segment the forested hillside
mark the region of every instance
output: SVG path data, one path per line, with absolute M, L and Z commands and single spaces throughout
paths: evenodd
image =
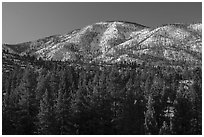
M 101 135 L 107 134 L 112 135 L 122 135 L 169 134 L 178 135 L 202 134 L 202 23 L 188 24 L 168 24 L 152 28 L 140 24 L 122 21 L 106 21 L 92 24 L 82 28 L 64 34 L 50 36 L 36 40 L 12 45 L 3 43 L 2 48 L 2 122 L 3 134 L 8 135 L 88 135 L 88 134 Z
M 22 134 L 31 135 L 49 135 L 65 135 L 108 134 L 113 135 L 156 134 L 202 134 L 202 70 L 199 66 L 195 68 L 182 66 L 177 68 L 169 66 L 153 66 L 144 63 L 140 65 L 128 62 L 112 64 L 85 64 L 78 62 L 44 61 L 33 58 L 32 63 L 28 63 L 32 57 L 26 56 L 19 58 L 19 63 L 7 71 L 3 71 L 2 80 L 3 78 L 2 89 L 3 94 L 2 101 L 2 133 L 5 135 L 24 135 Z M 3 65 L 6 66 L 5 63 L 9 64 L 7 60 L 3 60 Z M 10 66 L 14 66 L 11 62 Z

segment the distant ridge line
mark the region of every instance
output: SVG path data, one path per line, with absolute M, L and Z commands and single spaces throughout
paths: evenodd
M 133 22 L 126 21 L 118 20 L 109 20 L 104 22 L 120 22 L 129 24 L 133 24 L 133 25 L 145 27 L 150 28 L 150 27 L 137 23 Z

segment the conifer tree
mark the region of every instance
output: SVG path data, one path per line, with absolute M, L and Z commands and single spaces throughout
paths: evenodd
M 43 97 L 40 101 L 40 105 L 39 112 L 37 116 L 38 120 L 37 124 L 38 128 L 38 134 L 47 135 L 56 134 L 56 127 L 55 116 L 53 112 L 53 106 L 51 106 L 50 102 L 51 102 L 50 100 L 52 99 L 48 90 L 46 89 L 44 93 Z
M 7 135 L 18 134 L 16 128 L 18 125 L 17 121 L 17 117 L 18 117 L 16 112 L 18 100 L 17 92 L 16 94 L 15 89 L 12 89 L 13 85 L 11 77 L 14 77 L 11 75 L 10 74 L 10 78 L 4 79 L 5 85 L 4 89 L 3 87 L 2 104 L 2 134 Z
M 36 114 L 37 114 L 36 102 L 35 95 L 36 80 L 36 76 L 35 74 L 31 68 L 27 67 L 24 72 L 22 80 L 17 90 L 20 97 L 19 100 L 18 104 L 20 108 L 20 111 L 18 112 L 20 117 L 19 120 L 19 124 L 21 124 L 17 127 L 19 130 L 20 134 L 33 134 L 33 133 L 35 129 L 34 123 Z
M 57 124 L 59 131 L 58 129 L 59 133 L 57 134 L 72 134 L 72 127 L 70 110 L 71 102 L 72 93 L 74 92 L 73 85 L 72 81 L 68 81 L 69 74 L 65 72 L 63 72 L 68 70 L 64 70 L 59 74 L 63 74 L 65 75 L 61 76 L 61 79 L 59 83 L 59 87 L 58 94 L 56 100 L 55 108 L 56 112 L 55 111 L 56 115 Z
M 155 111 L 153 106 L 154 102 L 154 101 L 151 95 L 150 95 L 148 99 L 147 106 L 147 110 L 145 114 L 145 123 L 144 123 L 146 131 L 146 134 L 154 134 L 152 135 L 158 134 L 158 126 L 155 116 Z
M 189 99 L 185 97 L 185 92 L 181 91 L 178 91 L 177 94 L 176 101 L 175 99 L 174 106 L 176 111 L 175 112 L 175 116 L 173 120 L 174 125 L 173 130 L 175 133 L 176 134 L 182 135 L 186 134 L 190 134 L 190 130 L 192 115 L 192 104 Z M 183 90 L 185 89 L 180 89 Z
M 70 108 L 71 110 L 72 121 L 74 128 L 73 134 L 87 134 L 88 131 L 84 129 L 89 128 L 86 125 L 86 121 L 88 120 L 90 116 L 87 112 L 89 111 L 88 106 L 87 92 L 85 83 L 86 78 L 85 77 L 85 73 L 86 72 L 82 71 L 79 79 L 78 88 L 76 92 L 72 95 L 71 106 Z
M 71 117 L 70 112 L 70 97 L 68 92 L 64 92 L 64 94 L 61 89 L 58 91 L 58 95 L 56 107 L 55 109 L 56 109 L 55 115 L 56 115 L 57 128 L 58 132 L 57 134 L 63 135 L 68 134 L 72 134 L 71 130 L 72 126 L 70 121 Z
M 171 133 L 170 128 L 167 124 L 166 121 L 164 121 L 162 127 L 160 129 L 159 134 L 162 135 L 170 135 Z

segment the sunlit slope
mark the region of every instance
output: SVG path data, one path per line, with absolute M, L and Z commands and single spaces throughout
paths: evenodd
M 4 44 L 2 48 L 10 51 L 10 52 L 19 54 L 21 55 L 28 54 L 36 56 L 38 58 L 40 57 L 46 60 L 59 60 L 63 61 L 68 60 L 80 60 L 86 62 L 104 62 L 111 63 L 123 61 L 135 61 L 138 63 L 147 62 L 151 64 L 158 65 L 164 64 L 177 65 L 187 64 L 188 65 L 202 65 L 202 23 L 194 24 L 170 24 L 152 28 L 147 27 L 139 24 L 127 22 L 119 21 L 109 21 L 107 22 L 101 22 L 90 25 L 80 29 L 78 29 L 63 35 L 56 35 L 29 42 L 13 45 Z

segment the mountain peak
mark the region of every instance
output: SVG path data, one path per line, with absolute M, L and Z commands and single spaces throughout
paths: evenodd
M 66 34 L 62 35 L 55 35 L 44 38 L 34 41 L 13 45 L 4 44 L 3 47 L 9 50 L 18 54 L 29 54 L 48 60 L 50 59 L 55 60 L 81 60 L 85 62 L 90 62 L 90 61 L 114 63 L 126 60 L 127 61 L 135 61 L 138 63 L 144 62 L 148 62 L 152 64 L 169 64 L 180 65 L 183 63 L 192 65 L 200 65 L 202 61 L 201 62 L 202 46 L 202 23 L 192 24 L 181 24 L 179 23 L 163 25 L 155 28 L 150 28 L 143 25 L 131 22 L 123 21 L 103 21 L 105 22 L 100 22 L 89 25 L 83 28 L 74 30 Z

